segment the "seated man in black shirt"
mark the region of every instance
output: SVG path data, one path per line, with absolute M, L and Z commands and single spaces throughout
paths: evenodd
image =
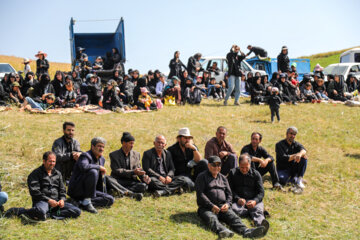
M 78 141 L 74 138 L 75 128 L 75 124 L 72 122 L 63 122 L 63 131 L 64 135 L 61 137 L 55 140 L 52 147 L 52 151 L 56 153 L 56 160 L 57 160 L 55 168 L 61 172 L 64 181 L 69 181 L 71 176 L 72 170 L 76 162 L 81 154 L 80 145 Z
M 296 187 L 293 191 L 296 193 L 301 192 L 305 187 L 303 183 L 303 177 L 305 173 L 307 165 L 307 161 L 306 150 L 301 144 L 295 141 L 295 138 L 298 131 L 296 127 L 288 127 L 286 134 L 286 139 L 279 141 L 276 145 L 275 150 L 276 152 L 277 170 L 281 184 L 285 185 L 289 182 L 294 183 Z
M 261 176 L 258 171 L 251 167 L 251 160 L 249 154 L 242 154 L 239 158 L 239 167 L 231 170 L 228 176 L 229 185 L 232 191 L 234 204 L 232 206 L 233 211 L 241 217 L 245 217 L 249 216 L 254 222 L 255 226 L 264 226 L 264 234 L 265 236 L 269 228 L 269 224 L 264 215 L 264 205 L 262 201 L 264 196 L 264 190 Z
M 183 176 L 186 181 L 187 187 L 189 191 L 195 190 L 195 185 L 194 181 L 195 181 L 198 174 L 207 169 L 207 160 L 201 160 L 201 155 L 197 147 L 193 142 L 193 136 L 191 136 L 189 128 L 183 128 L 179 130 L 177 138 L 177 142 L 168 148 L 168 151 L 171 153 L 175 169 L 175 176 Z
M 168 150 L 165 150 L 166 144 L 166 140 L 164 136 L 158 135 L 154 141 L 154 148 L 151 149 L 144 152 L 142 160 L 142 165 L 145 172 L 150 176 L 151 180 L 149 184 L 149 189 L 155 191 L 154 194 L 157 197 L 177 193 L 175 192 L 181 193 L 186 183 L 182 176 L 174 176 L 175 170 L 171 154 Z
M 33 206 L 31 209 L 17 208 L 11 208 L 3 215 L 6 217 L 10 217 L 14 215 L 20 216 L 25 222 L 33 223 L 40 220 L 45 221 L 47 217 L 61 220 L 67 218 L 76 218 L 81 214 L 81 210 L 69 203 L 65 202 L 66 198 L 66 190 L 63 182 L 61 173 L 55 169 L 56 159 L 55 152 L 44 152 L 43 159 L 43 165 L 33 171 L 28 177 L 27 181 L 30 194 L 32 198 Z
M 143 194 L 148 189 L 148 185 L 151 180 L 149 176 L 145 174 L 140 164 L 140 153 L 132 150 L 135 142 L 135 138 L 128 132 L 124 132 L 121 140 L 122 146 L 120 149 L 110 153 L 109 155 L 111 162 L 110 166 L 112 171 L 110 175 L 117 180 L 119 184 L 123 186 L 132 192 L 140 193 Z
M 247 228 L 242 222 L 239 216 L 237 216 L 231 208 L 233 199 L 231 190 L 228 181 L 225 176 L 220 173 L 221 167 L 221 159 L 217 156 L 210 156 L 208 159 L 208 169 L 200 174 L 199 175 L 196 180 L 196 190 L 198 210 L 198 215 L 210 229 L 218 234 L 220 238 L 231 237 L 235 234 L 234 233 L 221 224 L 219 220 L 226 222 L 236 233 L 240 234 L 245 238 L 255 238 L 264 236 L 265 227 L 261 226 L 251 229 Z
M 251 143 L 243 147 L 241 151 L 241 154 L 247 153 L 250 156 L 251 160 L 251 167 L 257 170 L 261 175 L 262 176 L 269 172 L 272 179 L 273 188 L 276 189 L 280 189 L 282 188 L 279 182 L 279 178 L 276 169 L 274 161 L 274 159 L 260 144 L 262 140 L 262 136 L 261 134 L 257 132 L 253 132 L 251 135 Z

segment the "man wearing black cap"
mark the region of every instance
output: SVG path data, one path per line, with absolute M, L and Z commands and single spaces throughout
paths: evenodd
M 168 148 L 172 156 L 173 161 L 175 169 L 175 176 L 183 176 L 186 181 L 187 186 L 189 191 L 195 190 L 195 185 L 194 181 L 195 181 L 198 174 L 207 169 L 207 160 L 202 158 L 200 153 L 197 147 L 193 141 L 193 137 L 190 133 L 189 128 L 182 128 L 178 131 L 177 142 Z
M 290 61 L 288 55 L 288 48 L 285 46 L 283 46 L 281 52 L 277 57 L 277 62 L 278 72 L 287 73 L 289 70 L 289 65 Z
M 132 150 L 135 142 L 135 138 L 128 132 L 124 132 L 121 139 L 121 143 L 122 145 L 120 149 L 110 153 L 109 155 L 111 162 L 110 166 L 112 171 L 110 175 L 117 180 L 119 184 L 123 186 L 127 189 L 133 192 L 140 193 L 145 193 L 151 180 L 149 176 L 145 174 L 140 164 L 140 153 Z
M 251 229 L 247 228 L 242 222 L 240 218 L 234 212 L 231 207 L 232 205 L 232 193 L 228 182 L 225 176 L 220 173 L 221 167 L 221 159 L 217 156 L 210 156 L 208 159 L 208 170 L 201 173 L 196 180 L 196 187 L 198 210 L 198 214 L 200 217 L 210 229 L 218 234 L 220 238 L 231 237 L 235 234 L 219 222 L 223 221 L 229 225 L 236 233 L 240 234 L 245 238 L 251 238 L 262 237 L 265 228 L 261 226 Z

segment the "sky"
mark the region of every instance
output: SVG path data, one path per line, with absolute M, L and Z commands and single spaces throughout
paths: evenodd
M 139 69 L 141 73 L 157 69 L 163 72 L 169 72 L 168 64 L 175 51 L 181 51 L 180 59 L 186 64 L 189 57 L 199 52 L 206 56 L 225 56 L 233 44 L 239 45 L 243 51 L 247 53 L 246 45 L 259 46 L 267 50 L 270 57 L 276 57 L 284 44 L 288 47 L 290 58 L 343 49 L 360 45 L 359 17 L 360 7 L 360 0 L 304 0 L 300 1 L 260 0 L 253 1 L 231 0 L 179 0 L 175 1 L 155 0 L 133 0 L 129 1 L 115 0 L 64 0 L 60 1 L 26 0 L 0 0 L 0 28 L 2 32 L 0 39 L 0 54 L 32 58 L 39 50 L 46 51 L 49 61 L 70 63 L 69 24 L 71 17 L 78 21 L 75 25 L 75 32 L 114 32 L 119 21 L 98 21 L 108 19 L 119 19 L 123 17 L 125 22 L 126 68 Z M 84 20 L 99 20 L 95 22 L 80 22 Z

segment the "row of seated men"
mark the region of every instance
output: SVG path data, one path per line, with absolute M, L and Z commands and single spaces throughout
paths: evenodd
M 207 142 L 205 149 L 205 160 L 201 155 L 188 128 L 181 128 L 177 137 L 177 142 L 165 150 L 167 143 L 164 136 L 158 135 L 154 141 L 154 147 L 144 152 L 141 167 L 140 162 L 140 154 L 133 150 L 135 139 L 130 133 L 124 131 L 121 141 L 122 145 L 120 149 L 110 153 L 111 176 L 106 175 L 104 152 L 106 141 L 100 137 L 93 138 L 91 142 L 91 149 L 86 152 L 81 152 L 79 142 L 74 139 L 75 124 L 71 122 L 64 122 L 63 127 L 64 135 L 54 142 L 52 150 L 43 154 L 43 164 L 28 176 L 28 186 L 33 203 L 33 207 L 29 209 L 19 208 L 11 208 L 5 212 L 4 217 L 20 216 L 27 221 L 34 221 L 45 220 L 50 217 L 55 219 L 74 218 L 78 217 L 82 209 L 91 213 L 97 213 L 97 207 L 110 207 L 114 202 L 114 197 L 108 193 L 115 192 L 141 200 L 146 190 L 152 191 L 156 197 L 196 190 L 199 216 L 205 223 L 209 227 L 221 237 L 230 237 L 234 233 L 219 222 L 224 220 L 236 232 L 246 237 L 265 236 L 270 225 L 264 216 L 264 206 L 262 201 L 264 196 L 264 190 L 261 176 L 270 171 L 274 188 L 281 189 L 282 185 L 292 182 L 300 188 L 304 188 L 302 181 L 307 165 L 306 149 L 300 144 L 294 140 L 298 130 L 294 127 L 287 129 L 286 138 L 276 144 L 277 164 L 275 168 L 274 159 L 260 144 L 262 137 L 260 133 L 254 132 L 251 136 L 251 143 L 242 149 L 238 167 L 235 153 L 230 143 L 225 140 L 227 129 L 221 126 L 216 130 L 216 136 Z M 247 228 L 241 221 L 240 217 L 250 216 L 256 227 L 251 229 Z M 67 182 L 70 199 L 66 200 L 66 190 L 64 182 Z

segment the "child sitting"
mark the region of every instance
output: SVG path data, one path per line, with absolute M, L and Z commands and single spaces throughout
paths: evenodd
M 138 102 L 137 105 L 139 109 L 146 109 L 147 111 L 152 110 L 153 110 L 157 109 L 156 105 L 150 96 L 149 97 L 148 91 L 146 87 L 141 87 L 140 89 L 141 93 L 138 98 Z
M 72 81 L 70 80 L 68 80 L 65 85 L 66 92 L 65 90 L 61 97 L 61 105 L 65 108 L 70 108 L 77 107 L 80 105 L 76 104 L 76 99 L 77 95 L 74 89 L 74 86 Z
M 274 117 L 275 113 L 278 121 L 279 123 L 280 121 L 280 117 L 279 110 L 281 102 L 282 102 L 280 97 L 279 94 L 279 89 L 275 87 L 272 88 L 272 93 L 268 100 L 269 105 L 271 112 L 271 122 L 274 123 Z
M 216 79 L 215 78 L 211 78 L 208 87 L 208 97 L 211 96 L 213 97 L 213 99 L 219 100 L 224 98 L 224 93 L 223 89 L 221 85 L 216 83 Z
M 92 67 L 93 70 L 102 70 L 103 68 L 103 60 L 101 56 L 98 56 L 95 61 L 95 62 Z
M 310 82 L 308 82 L 307 84 L 306 82 L 305 88 L 303 90 L 302 95 L 303 93 L 303 98 L 305 101 L 306 102 L 310 102 L 315 103 L 317 100 L 317 98 L 315 94 L 312 89 L 312 86 Z
M 326 88 L 324 84 L 324 80 L 321 78 L 317 79 L 314 84 L 314 88 L 313 88 L 315 93 L 317 97 L 320 101 L 323 100 L 327 100 L 329 99 L 327 95 Z
M 121 112 L 124 106 L 123 102 L 122 101 L 117 93 L 116 88 L 117 88 L 117 84 L 115 80 L 112 79 L 108 81 L 107 86 L 104 90 L 103 99 L 103 105 L 104 109 L 110 110 L 118 112 Z

